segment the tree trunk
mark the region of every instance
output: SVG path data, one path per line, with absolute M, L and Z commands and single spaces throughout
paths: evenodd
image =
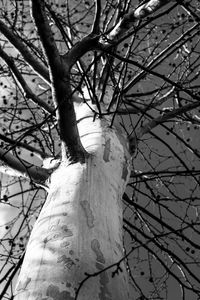
M 76 109 L 79 131 L 82 143 L 86 150 L 90 154 L 85 163 L 78 163 L 69 165 L 65 158 L 58 168 L 52 173 L 49 188 L 49 194 L 32 232 L 26 254 L 17 285 L 15 300 L 55 300 L 70 300 L 74 299 L 83 300 L 129 300 L 128 283 L 128 275 L 124 259 L 117 267 L 117 262 L 124 257 L 122 229 L 122 203 L 121 198 L 129 178 L 129 172 L 130 158 L 126 140 L 116 129 L 109 127 L 109 117 L 94 120 L 94 114 L 88 106 L 88 104 L 76 104 Z M 93 275 L 83 282 L 88 274 Z M 105 269 L 113 264 L 116 264 L 111 268 Z

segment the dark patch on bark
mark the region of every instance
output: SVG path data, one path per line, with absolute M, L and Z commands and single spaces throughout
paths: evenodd
M 104 264 L 105 264 L 105 259 L 102 252 L 100 248 L 100 244 L 98 240 L 97 239 L 93 239 L 91 242 L 91 248 L 94 252 L 96 254 L 96 258 L 97 262 Z
M 123 254 L 123 247 L 117 242 L 115 242 L 116 245 L 121 254 Z
M 73 236 L 73 232 L 65 225 L 64 225 L 60 227 L 62 228 L 61 229 L 64 231 L 65 237 L 68 237 Z
M 110 138 L 106 141 L 105 146 L 103 157 L 103 160 L 106 162 L 110 161 L 109 160 L 110 153 L 111 143 L 111 139 Z
M 46 244 L 51 241 L 62 240 L 65 238 L 73 236 L 73 232 L 65 225 L 62 225 L 62 226 L 55 224 L 57 225 L 52 225 L 49 229 L 49 233 L 47 237 L 45 238 L 43 242 Z
M 99 299 L 102 300 L 112 300 L 112 295 L 111 295 L 107 286 L 109 282 L 109 280 L 107 272 L 105 271 L 100 274 L 100 288 Z
M 104 264 L 97 262 L 96 263 L 96 268 L 101 271 L 102 270 L 105 268 Z
M 112 300 L 112 295 L 111 295 L 107 286 L 109 283 L 109 279 L 107 271 L 103 271 L 105 272 L 100 273 L 100 288 L 99 299 L 102 300 Z M 100 271 L 104 270 L 105 266 L 102 263 L 96 262 L 96 268 Z
M 64 268 L 71 269 L 73 265 L 75 265 L 74 261 L 69 257 L 65 256 L 67 255 L 63 255 L 59 257 L 58 256 L 57 262 L 59 263 L 63 263 L 64 267 Z
M 128 172 L 128 165 L 126 160 L 123 164 L 122 174 L 122 178 L 125 182 L 127 180 Z
M 71 283 L 70 282 L 66 282 L 66 287 L 70 288 L 71 287 Z
M 51 284 L 47 289 L 46 296 L 47 294 L 47 296 L 52 298 L 52 300 L 74 300 L 74 296 L 73 298 L 68 291 L 62 291 L 60 292 L 58 287 L 54 285 Z
M 64 241 L 62 243 L 61 241 L 60 247 L 63 248 L 67 248 L 70 244 L 70 242 Z
M 81 205 L 84 211 L 84 213 L 86 217 L 88 227 L 90 228 L 94 227 L 94 218 L 93 213 L 90 206 L 89 202 L 86 200 L 84 200 L 80 202 Z

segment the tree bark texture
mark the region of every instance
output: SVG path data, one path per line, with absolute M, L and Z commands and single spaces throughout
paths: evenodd
M 99 118 L 94 119 L 94 114 L 88 106 L 90 102 L 86 104 L 80 103 L 76 105 L 76 112 L 79 131 L 82 143 L 89 155 L 85 163 L 70 164 L 64 159 L 56 170 L 52 173 L 49 186 L 49 194 L 34 227 L 28 244 L 24 262 L 20 274 L 16 290 L 15 300 L 75 300 L 130 300 L 128 289 L 128 276 L 125 259 L 117 266 L 117 262 L 125 256 L 123 248 L 122 219 L 122 196 L 129 178 L 130 170 L 130 157 L 127 143 L 125 137 L 114 128 L 109 127 L 109 117 Z M 103 270 L 114 263 L 113 267 Z

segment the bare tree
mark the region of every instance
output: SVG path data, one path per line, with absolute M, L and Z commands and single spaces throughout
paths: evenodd
M 0 243 L 1 299 L 20 299 L 39 300 L 56 299 L 75 300 L 182 299 L 200 299 L 199 177 L 200 173 L 199 151 L 200 101 L 199 81 L 200 65 L 200 5 L 198 1 L 166 0 L 123 1 L 115 0 L 62 1 L 26 0 L 22 1 L 0 0 L 0 17 L 1 127 L 0 170 L 2 174 L 1 187 L 1 210 L 11 212 L 9 221 L 0 224 L 2 230 Z

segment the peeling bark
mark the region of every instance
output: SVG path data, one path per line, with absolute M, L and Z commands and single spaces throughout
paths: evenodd
M 76 299 L 81 300 L 125 300 L 129 300 L 128 285 L 128 276 L 124 260 L 120 264 L 121 271 L 112 278 L 112 273 L 116 270 L 117 266 L 104 270 L 124 257 L 122 229 L 122 205 L 121 198 L 128 180 L 130 172 L 130 157 L 125 139 L 113 128 L 109 128 L 109 122 L 105 119 L 97 119 L 93 122 L 93 113 L 87 105 L 82 103 L 76 106 L 79 132 L 81 141 L 89 156 L 84 163 L 68 164 L 68 161 L 63 161 L 57 169 L 52 174 L 50 182 L 50 191 L 46 202 L 34 227 L 27 247 L 27 251 L 17 285 L 15 300 L 57 299 L 70 300 Z M 75 294 L 79 288 L 78 296 Z

